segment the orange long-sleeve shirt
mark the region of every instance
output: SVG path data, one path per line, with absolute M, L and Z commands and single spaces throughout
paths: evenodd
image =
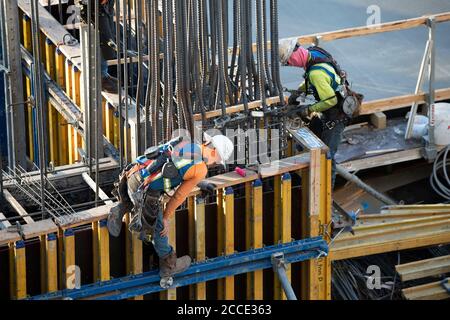
M 184 203 L 191 192 L 196 186 L 206 178 L 208 171 L 207 165 L 203 162 L 196 164 L 189 169 L 184 176 L 183 182 L 176 191 L 167 204 L 164 213 L 164 217 L 169 219 L 174 216 L 176 209 Z

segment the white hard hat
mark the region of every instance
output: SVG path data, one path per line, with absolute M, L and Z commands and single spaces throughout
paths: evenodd
M 207 142 L 212 144 L 212 145 L 217 151 L 221 159 L 220 165 L 221 164 L 225 166 L 226 165 L 226 161 L 228 161 L 232 155 L 234 151 L 234 145 L 232 141 L 227 137 L 223 135 L 217 135 L 213 137 L 212 137 L 205 133 L 205 138 Z
M 288 38 L 290 39 L 286 39 L 280 40 L 279 45 L 279 55 L 280 61 L 282 65 L 287 65 L 288 62 L 294 50 L 298 43 L 298 38 Z

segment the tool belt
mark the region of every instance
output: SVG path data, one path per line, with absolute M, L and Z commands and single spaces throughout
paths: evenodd
M 339 95 L 338 97 L 338 104 L 330 109 L 324 112 L 323 111 L 323 116 L 321 119 L 323 127 L 323 130 L 332 130 L 337 126 L 342 123 L 346 125 L 350 122 L 351 118 L 346 115 L 343 111 L 342 108 L 343 100 Z
M 131 213 L 131 221 L 128 229 L 133 232 L 142 233 L 153 236 L 155 230 L 158 217 L 162 210 L 162 192 L 151 190 L 148 188 L 141 189 L 143 181 L 138 171 L 128 177 L 128 173 L 133 169 L 134 165 L 130 165 L 120 174 L 119 181 L 115 186 L 115 193 L 119 200 L 126 205 L 132 208 Z

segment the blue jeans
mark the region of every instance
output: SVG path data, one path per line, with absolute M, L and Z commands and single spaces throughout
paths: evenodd
M 105 77 L 108 76 L 108 65 L 106 60 L 102 57 L 101 60 L 101 75 L 103 79 Z
M 163 213 L 164 212 L 160 211 L 157 221 L 155 231 L 153 238 L 153 242 L 154 248 L 156 252 L 160 258 L 163 258 L 167 256 L 172 253 L 173 249 L 169 244 L 169 240 L 167 236 L 163 237 L 160 236 L 160 232 L 162 231 L 164 227 L 163 222 Z
M 330 130 L 325 128 L 321 136 L 321 140 L 329 147 L 330 155 L 332 162 L 332 188 L 334 188 L 336 179 L 336 164 L 335 157 L 343 137 L 343 133 L 345 129 L 345 123 L 338 123 L 334 128 Z

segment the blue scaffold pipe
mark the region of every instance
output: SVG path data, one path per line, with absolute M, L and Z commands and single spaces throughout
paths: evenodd
M 287 243 L 239 253 L 233 255 L 220 257 L 193 264 L 187 271 L 174 277 L 174 281 L 171 289 L 247 273 L 272 268 L 272 255 L 276 253 L 283 253 L 285 263 L 290 264 L 313 259 L 328 253 L 328 246 L 326 241 L 321 237 L 314 238 Z M 66 289 L 58 292 L 46 294 L 29 298 L 31 300 L 84 299 L 101 300 L 121 300 L 143 295 L 159 292 L 167 290 L 160 286 L 160 279 L 158 270 L 137 275 L 133 275 L 115 279 L 108 281 L 96 283 L 84 286 L 78 289 L 70 290 Z

